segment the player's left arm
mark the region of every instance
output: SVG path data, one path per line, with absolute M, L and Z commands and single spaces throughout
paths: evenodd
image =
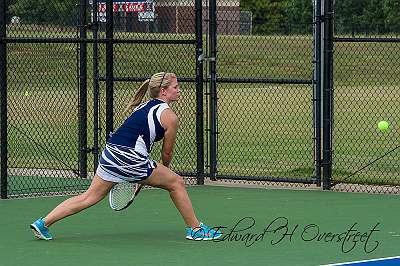
M 160 121 L 165 130 L 162 148 L 161 154 L 162 164 L 168 168 L 172 160 L 174 147 L 176 142 L 177 130 L 179 126 L 179 121 L 177 115 L 170 109 L 166 109 L 161 113 L 161 117 Z

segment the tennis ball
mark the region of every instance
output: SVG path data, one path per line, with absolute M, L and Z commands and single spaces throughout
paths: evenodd
M 381 131 L 386 131 L 389 127 L 389 123 L 386 121 L 380 121 L 378 124 L 378 129 Z
M 29 96 L 29 91 L 25 91 L 24 95 L 27 96 Z

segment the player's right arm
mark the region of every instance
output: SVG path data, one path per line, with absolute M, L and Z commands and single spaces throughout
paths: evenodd
M 160 122 L 164 129 L 165 130 L 163 142 L 161 154 L 162 164 L 168 168 L 172 160 L 173 152 L 176 141 L 177 130 L 179 126 L 179 121 L 177 115 L 170 109 L 165 109 L 161 114 Z

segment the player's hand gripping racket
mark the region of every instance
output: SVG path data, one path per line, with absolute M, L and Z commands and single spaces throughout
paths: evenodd
M 135 183 L 123 182 L 117 184 L 113 186 L 109 193 L 109 204 L 111 208 L 112 209 L 116 211 L 120 211 L 125 209 L 132 204 L 132 203 L 140 191 L 142 189 L 143 185 Z

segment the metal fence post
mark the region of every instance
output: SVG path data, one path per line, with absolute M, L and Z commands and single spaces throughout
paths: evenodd
M 107 38 L 106 47 L 106 82 L 105 80 L 106 86 L 106 140 L 108 140 L 111 132 L 113 131 L 113 100 L 114 102 L 113 95 L 114 91 L 113 84 L 114 80 L 113 79 L 113 0 L 107 0 L 106 5 L 106 40 Z
M 93 19 L 92 23 L 93 27 L 92 30 L 94 42 L 93 45 L 93 169 L 94 174 L 97 168 L 98 163 L 99 151 L 99 131 L 100 133 L 99 124 L 99 61 L 98 44 L 97 39 L 98 41 L 98 31 L 99 27 L 98 18 L 98 0 L 92 0 L 92 7 Z
M 200 185 L 204 184 L 204 125 L 203 121 L 204 117 L 203 106 L 203 48 L 202 15 L 202 0 L 195 0 L 195 16 L 196 38 L 196 91 L 196 135 L 197 163 L 196 170 L 197 176 L 197 184 Z
M 7 148 L 8 144 L 7 139 L 7 58 L 6 51 L 7 45 L 4 39 L 6 38 L 6 0 L 1 0 L 0 9 L 0 98 L 1 102 L 0 107 L 0 159 L 1 164 L 0 167 L 0 198 L 3 199 L 7 198 L 7 168 L 8 152 Z
M 87 112 L 87 43 L 82 41 L 79 45 L 79 111 L 79 174 L 81 178 L 87 178 Z M 86 0 L 80 0 L 79 9 L 79 28 L 80 32 L 79 35 L 82 40 L 84 40 L 87 38 L 86 29 L 86 6 L 87 8 Z
M 324 65 L 323 96 L 323 189 L 330 189 L 332 176 L 332 135 L 333 113 L 333 73 L 333 0 L 325 0 L 324 5 Z
M 314 7 L 314 60 L 314 97 L 313 101 L 314 113 L 314 134 L 315 174 L 317 187 L 321 185 L 321 165 L 322 161 L 321 152 L 321 138 L 322 122 L 321 124 L 322 117 L 321 106 L 322 86 L 321 77 L 322 79 L 321 70 L 322 72 L 321 63 L 321 53 L 322 55 L 321 44 L 322 40 L 321 33 L 322 22 L 321 17 L 321 0 L 316 0 Z
M 216 0 L 209 0 L 209 14 L 210 50 L 209 60 L 210 82 L 210 106 L 209 110 L 210 114 L 210 176 L 211 180 L 216 180 L 217 170 L 217 133 L 218 135 L 217 126 L 217 91 L 216 86 L 217 79 L 216 68 L 217 46 L 217 9 Z

